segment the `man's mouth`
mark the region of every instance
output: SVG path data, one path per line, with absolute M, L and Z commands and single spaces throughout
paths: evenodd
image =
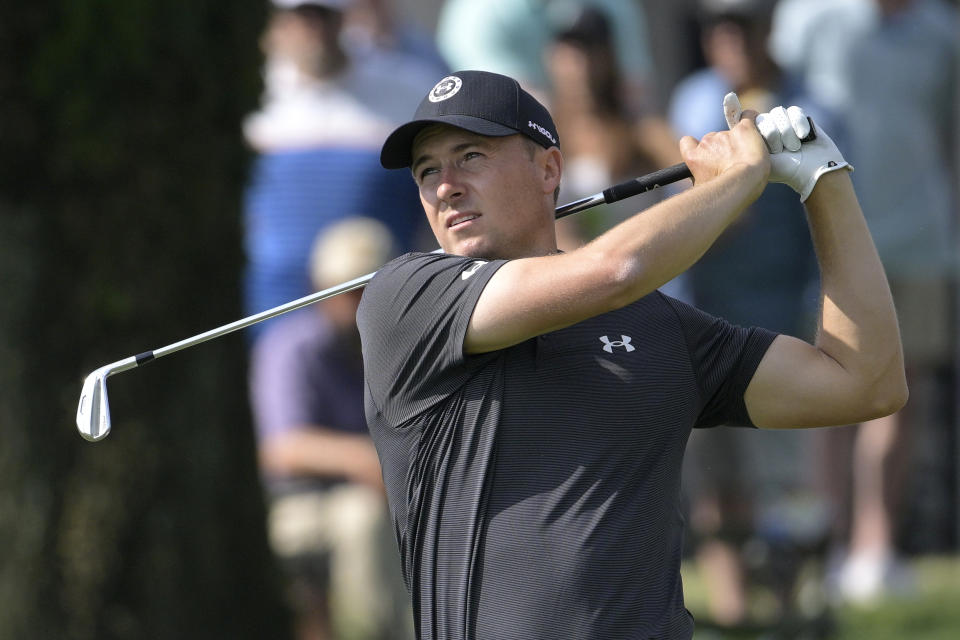
M 452 228 L 460 226 L 481 216 L 479 214 L 471 213 L 466 213 L 462 214 L 458 214 L 451 217 L 447 222 L 447 227 Z

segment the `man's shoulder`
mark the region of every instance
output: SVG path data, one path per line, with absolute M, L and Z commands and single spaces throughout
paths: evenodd
M 427 263 L 431 262 L 434 257 L 446 257 L 446 254 L 435 252 L 411 251 L 400 255 L 387 262 L 375 275 L 385 274 L 409 264 L 420 262 Z
M 386 263 L 376 272 L 366 288 L 364 297 L 393 280 L 419 268 L 425 268 L 434 263 L 433 255 L 443 255 L 417 251 L 411 251 L 396 257 Z
M 482 259 L 439 253 L 410 252 L 400 256 L 384 265 L 373 277 L 364 292 L 357 315 L 357 321 L 362 334 L 393 334 L 399 323 L 416 333 L 424 322 L 438 322 L 453 308 L 467 309 L 476 300 L 489 278 L 504 261 Z
M 442 254 L 438 254 L 415 251 L 403 254 L 391 260 L 378 269 L 365 288 L 358 311 L 358 320 L 371 313 L 375 318 L 379 313 L 379 309 L 371 312 L 371 308 L 378 306 L 383 298 L 394 300 L 413 275 L 419 271 L 433 267 Z
M 468 273 L 472 275 L 474 271 L 490 261 L 488 260 L 447 254 L 439 252 L 423 252 L 416 251 L 406 253 L 393 259 L 378 270 L 368 286 L 368 290 L 383 286 L 389 282 L 391 286 L 395 286 L 397 278 L 405 279 L 416 276 L 421 278 L 451 270 L 455 270 L 463 274 Z

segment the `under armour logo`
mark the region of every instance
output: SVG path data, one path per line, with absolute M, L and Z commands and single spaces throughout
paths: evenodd
M 448 99 L 456 95 L 462 86 L 462 81 L 460 77 L 450 75 L 444 78 L 437 83 L 428 95 L 430 102 L 437 103 Z
M 603 350 L 609 353 L 613 353 L 614 347 L 621 347 L 625 348 L 627 352 L 635 351 L 635 347 L 630 344 L 632 340 L 631 336 L 621 335 L 621 340 L 616 341 L 612 341 L 606 336 L 602 336 L 599 338 L 604 344 Z

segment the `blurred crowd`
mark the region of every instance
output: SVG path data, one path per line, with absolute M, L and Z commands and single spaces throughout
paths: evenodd
M 697 623 L 722 629 L 794 625 L 797 637 L 829 637 L 829 602 L 877 603 L 878 598 L 910 592 L 914 578 L 903 560 L 910 552 L 956 550 L 955 533 L 910 539 L 905 520 L 939 512 L 940 521 L 922 524 L 950 531 L 956 516 L 957 381 L 958 131 L 958 10 L 949 0 L 690 0 L 673 3 L 633 0 L 406 0 L 272 0 L 260 44 L 263 54 L 263 94 L 259 110 L 249 115 L 242 132 L 255 155 L 245 196 L 246 307 L 251 314 L 374 271 L 399 252 L 434 249 L 411 176 L 379 167 L 379 151 L 386 134 L 410 117 L 425 92 L 453 69 L 482 69 L 511 75 L 549 106 L 558 126 L 565 163 L 560 203 L 596 193 L 615 183 L 680 161 L 676 140 L 726 127 L 720 106 L 725 93 L 736 90 L 744 107 L 764 112 L 777 105 L 799 105 L 829 132 L 855 168 L 853 179 L 892 287 L 902 331 L 912 398 L 902 412 L 867 424 L 822 430 L 750 433 L 723 427 L 693 433 L 684 466 L 689 556 L 707 588 L 707 610 Z M 359 290 L 260 325 L 250 343 L 250 396 L 268 505 L 270 542 L 286 575 L 299 639 L 412 638 L 412 621 L 375 451 L 365 429 L 359 338 L 354 323 Z M 666 292 L 731 321 L 813 339 L 818 275 L 802 206 L 788 186 L 773 184 L 691 270 L 665 287 Z M 574 247 L 670 193 L 661 189 L 560 222 L 561 244 Z M 908 498 L 920 491 L 936 504 L 920 514 Z M 753 600 L 758 587 L 774 596 L 763 610 Z

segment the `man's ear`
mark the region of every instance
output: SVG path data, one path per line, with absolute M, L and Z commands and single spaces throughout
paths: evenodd
M 542 151 L 541 158 L 541 166 L 543 170 L 544 189 L 544 193 L 548 193 L 553 194 L 559 186 L 563 169 L 563 157 L 558 147 L 551 147 Z

